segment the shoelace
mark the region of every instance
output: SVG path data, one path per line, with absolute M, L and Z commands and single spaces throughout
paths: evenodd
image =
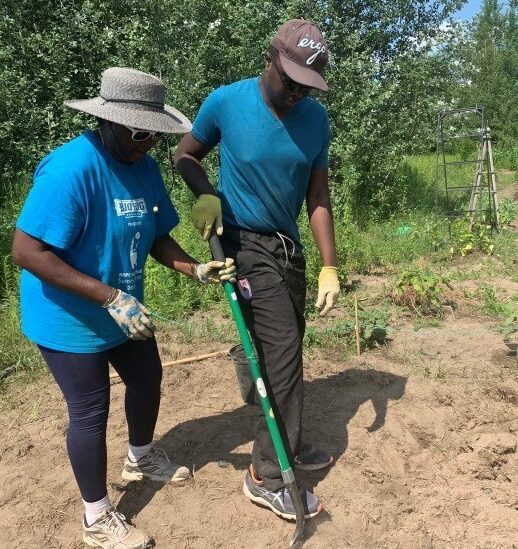
M 110 511 L 106 517 L 103 521 L 106 525 L 107 528 L 111 531 L 117 536 L 124 534 L 128 531 L 128 525 L 124 515 L 115 510 Z
M 289 255 L 290 255 L 291 258 L 294 254 L 295 252 L 295 244 L 293 240 L 279 232 L 275 232 L 281 241 L 284 249 L 285 255 L 285 266 L 283 267 L 286 267 L 288 263 L 288 259 Z M 285 240 L 288 240 L 291 244 L 292 248 L 291 255 L 290 253 L 288 256 L 288 252 L 286 244 Z
M 151 456 L 153 456 L 155 453 L 160 460 L 160 453 L 164 455 L 162 456 L 168 461 L 166 462 L 171 463 L 169 458 L 167 454 L 163 448 L 159 447 L 154 447 L 151 452 Z

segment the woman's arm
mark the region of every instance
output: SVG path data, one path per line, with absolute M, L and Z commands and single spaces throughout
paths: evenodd
M 57 256 L 49 245 L 16 228 L 14 235 L 12 250 L 13 262 L 47 283 L 102 305 L 112 295 L 112 288 L 108 285 L 73 268 Z
M 198 265 L 198 262 L 183 250 L 175 240 L 170 235 L 165 235 L 155 239 L 151 248 L 150 255 L 157 261 L 163 265 L 190 276 L 195 277 L 195 271 L 193 267 Z

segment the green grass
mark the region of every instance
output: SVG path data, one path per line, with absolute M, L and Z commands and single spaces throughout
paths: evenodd
M 491 276 L 503 276 L 518 282 L 518 273 L 516 255 L 518 232 L 507 230 L 493 235 L 494 250 L 491 256 L 475 253 L 463 258 L 451 259 L 449 229 L 444 210 L 445 199 L 443 182 L 435 187 L 435 154 L 407 158 L 401 165 L 395 192 L 400 204 L 389 217 L 359 226 L 346 219 L 335 219 L 335 225 L 341 281 L 350 280 L 355 273 L 396 275 L 414 264 L 429 264 L 431 268 L 443 273 L 446 269 L 451 280 Z M 212 320 L 200 320 L 192 311 L 211 311 L 212 317 L 229 314 L 224 294 L 219 287 L 199 285 L 188 278 L 173 272 L 150 259 L 146 268 L 146 303 L 152 312 L 176 322 L 174 332 L 185 343 L 214 340 L 231 342 L 234 338 L 226 335 L 225 327 L 221 328 Z M 2 369 L 14 365 L 17 370 L 35 371 L 41 367 L 42 362 L 35 348 L 24 339 L 19 332 L 17 271 L 12 265 L 8 254 L 15 220 L 28 187 L 11 188 L 9 200 L 0 207 L 0 222 L 4 229 L 2 235 L 2 270 L 0 274 L 0 295 L 3 299 L 1 309 L 4 320 L 3 337 L 0 343 L 0 364 Z M 177 177 L 170 194 L 181 216 L 181 223 L 173 232 L 174 237 L 194 258 L 204 261 L 211 259 L 208 244 L 202 241 L 190 222 L 190 209 L 194 199 Z M 304 211 L 301 215 L 300 224 L 302 239 L 306 251 L 308 286 L 307 314 L 310 319 L 315 317 L 314 302 L 321 263 Z M 343 336 L 350 341 L 350 324 L 341 320 L 329 319 L 325 327 L 309 327 L 306 346 L 325 344 L 334 346 Z M 448 180 L 452 186 L 461 181 L 471 183 L 473 167 L 454 167 Z M 342 294 L 340 303 L 350 308 L 347 296 Z M 374 323 L 365 318 L 367 330 Z M 165 173 L 166 183 L 170 182 L 170 175 Z

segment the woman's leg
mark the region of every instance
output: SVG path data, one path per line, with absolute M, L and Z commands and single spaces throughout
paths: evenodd
M 160 404 L 160 389 L 162 377 L 162 368 L 155 338 L 142 341 L 129 340 L 107 352 L 110 362 L 118 373 L 126 386 L 125 405 L 130 445 L 138 447 L 147 445 L 152 442 Z
M 66 440 L 70 462 L 84 502 L 97 502 L 107 495 L 106 480 L 107 466 L 106 431 L 109 408 L 110 389 L 107 357 L 105 353 L 71 353 L 52 350 L 39 346 L 40 350 L 50 370 L 64 395 L 68 407 L 69 423 Z
M 152 442 L 160 404 L 160 388 L 162 376 L 162 368 L 155 338 L 143 341 L 135 341 L 131 340 L 109 351 L 109 360 L 126 385 L 126 412 L 129 435 L 129 443 L 128 454 L 123 467 L 122 477 L 126 480 L 140 480 L 145 478 L 163 482 L 182 482 L 189 478 L 190 474 L 188 469 L 171 461 L 163 449 L 152 448 Z

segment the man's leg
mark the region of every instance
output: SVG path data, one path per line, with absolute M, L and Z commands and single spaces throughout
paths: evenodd
M 277 408 L 276 412 L 281 428 L 292 452 L 297 452 L 300 442 L 303 393 L 302 354 L 302 341 L 304 333 L 305 273 L 305 262 L 301 253 L 293 253 L 289 257 L 281 239 L 277 236 L 260 235 L 244 231 L 226 230 L 222 238 L 222 244 L 225 254 L 236 261 L 238 277 L 237 290 L 244 318 L 255 345 L 263 378 Z M 265 487 L 271 490 L 279 489 L 283 484 L 278 461 L 262 411 L 259 406 L 256 424 L 256 439 L 253 451 L 252 462 L 258 475 L 263 478 Z
M 300 444 L 303 396 L 302 347 L 302 337 L 294 308 L 286 286 L 283 282 L 275 287 L 256 292 L 251 304 L 245 304 L 243 312 L 256 347 L 263 376 L 276 406 L 276 412 L 284 427 L 291 452 L 296 453 Z M 266 489 L 273 490 L 280 488 L 283 484 L 277 457 L 261 408 L 258 408 L 258 416 L 256 420 L 256 437 L 252 454 L 252 464 L 258 476 L 263 480 Z

